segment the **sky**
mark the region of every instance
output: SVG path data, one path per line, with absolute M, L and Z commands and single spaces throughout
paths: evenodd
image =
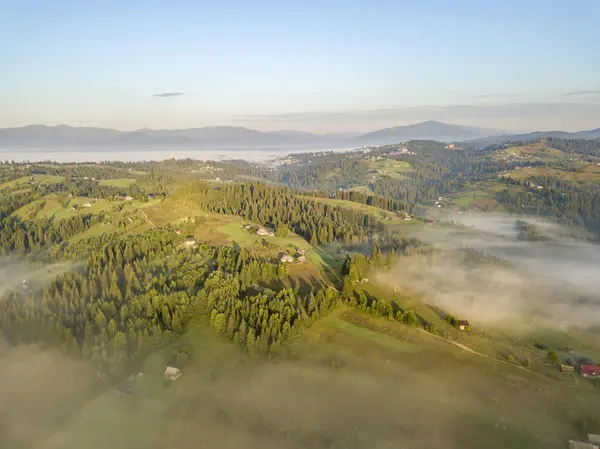
M 600 25 L 600 0 L 414 0 L 326 0 L 280 1 L 222 0 L 137 1 L 0 0 L 0 128 L 34 124 L 108 127 L 126 130 L 145 128 L 168 129 L 223 125 L 244 126 L 261 130 L 293 129 L 316 132 L 360 132 L 430 120 L 516 131 L 560 129 L 576 130 L 600 127 Z

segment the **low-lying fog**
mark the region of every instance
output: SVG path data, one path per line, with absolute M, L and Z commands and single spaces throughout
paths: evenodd
M 555 324 L 570 326 L 592 326 L 600 324 L 600 245 L 564 238 L 565 230 L 554 224 L 538 220 L 528 220 L 550 237 L 552 241 L 525 241 L 517 239 L 516 216 L 485 214 L 476 216 L 450 216 L 447 220 L 452 220 L 470 229 L 428 227 L 413 235 L 441 250 L 433 260 L 409 258 L 401 261 L 391 273 L 380 274 L 380 278 L 388 283 L 422 295 L 423 300 L 461 317 L 475 321 L 498 322 L 519 317 L 529 322 L 543 317 Z M 473 263 L 464 252 L 454 251 L 465 247 L 477 250 L 509 262 L 509 264 Z
M 148 150 L 121 150 L 117 149 L 89 150 L 68 149 L 60 150 L 56 149 L 48 150 L 0 150 L 0 161 L 33 162 L 51 161 L 60 163 L 71 162 L 101 162 L 109 160 L 117 160 L 125 162 L 156 161 L 175 158 L 180 159 L 189 158 L 203 160 L 236 160 L 243 159 L 249 162 L 267 162 L 277 158 L 284 157 L 289 154 L 324 151 L 345 152 L 351 149 L 318 148 L 311 150 L 292 150 L 283 148 L 279 149 L 258 150 L 254 149 L 242 150 Z

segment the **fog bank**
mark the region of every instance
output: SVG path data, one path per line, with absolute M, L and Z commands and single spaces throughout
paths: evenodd
M 401 259 L 392 272 L 379 274 L 380 279 L 389 284 L 403 288 L 423 296 L 424 301 L 467 319 L 485 322 L 499 322 L 518 318 L 528 321 L 545 319 L 555 324 L 570 326 L 591 326 L 600 324 L 600 246 L 563 237 L 567 232 L 554 224 L 538 220 L 527 220 L 543 231 L 551 241 L 526 241 L 518 239 L 516 217 L 496 214 L 475 216 L 458 216 L 450 218 L 466 227 L 428 228 L 411 235 L 435 246 L 439 251 L 429 260 L 414 258 Z M 467 247 L 498 258 L 509 263 L 479 259 L 474 255 L 463 251 Z

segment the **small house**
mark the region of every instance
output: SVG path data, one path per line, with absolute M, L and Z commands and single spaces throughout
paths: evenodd
M 182 229 L 175 229 L 175 233 L 178 235 L 180 235 L 182 231 L 180 230 Z
M 306 260 L 306 256 L 304 255 L 302 255 L 298 257 L 297 260 L 300 263 L 304 263 Z
M 297 253 L 303 256 L 306 254 L 306 250 L 305 249 L 297 248 L 296 249 Z
M 425 222 L 426 225 L 433 225 L 434 221 L 435 220 L 430 219 L 426 219 Z
M 190 235 L 189 235 L 185 237 L 184 244 L 187 246 L 191 246 L 195 244 L 196 242 L 195 237 Z
M 182 375 L 181 371 L 177 368 L 169 366 L 167 366 L 164 373 L 164 378 L 170 380 L 176 380 Z
M 294 259 L 292 256 L 285 254 L 281 256 L 280 261 L 283 263 L 290 263 L 294 261 Z
M 600 366 L 584 364 L 580 366 L 580 373 L 582 377 L 589 378 L 596 378 L 600 376 Z
M 457 323 L 458 326 L 461 331 L 465 331 L 468 330 L 469 326 L 469 322 L 466 320 L 458 320 Z
M 131 196 L 125 196 L 122 198 L 126 201 L 132 201 L 133 199 L 133 197 Z
M 148 200 L 151 200 L 155 198 L 155 195 L 153 193 L 149 193 L 147 196 Z
M 596 445 L 592 443 L 584 442 L 569 440 L 569 449 L 599 449 L 598 445 Z
M 257 230 L 257 235 L 265 237 L 269 237 L 274 236 L 274 233 L 265 229 L 266 228 L 261 228 Z
M 600 434 L 588 434 L 588 439 L 590 443 L 596 444 L 600 444 Z
M 91 208 L 92 206 L 92 204 L 88 202 L 89 203 L 86 203 L 82 204 L 82 207 L 85 208 Z
M 575 369 L 574 366 L 561 364 L 560 367 L 560 371 L 563 372 L 569 373 L 573 373 Z

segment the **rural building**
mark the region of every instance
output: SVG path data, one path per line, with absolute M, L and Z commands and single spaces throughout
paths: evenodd
M 266 228 L 261 228 L 257 230 L 257 235 L 265 237 L 266 236 L 274 236 L 274 233 L 265 229 Z
M 85 208 L 91 208 L 92 206 L 92 204 L 88 202 L 89 203 L 86 203 L 82 204 L 82 207 Z
M 457 324 L 460 330 L 464 331 L 468 329 L 469 327 L 469 322 L 466 320 L 459 320 L 458 319 Z
M 426 225 L 433 225 L 434 221 L 435 220 L 430 219 L 426 219 L 425 222 Z
M 169 366 L 167 366 L 165 370 L 164 375 L 165 379 L 172 380 L 176 380 L 182 375 L 181 371 L 177 368 Z
M 180 235 L 182 231 L 180 230 L 182 229 L 175 229 L 175 233 L 179 235 L 179 233 Z
M 133 197 L 131 196 L 124 196 L 123 199 L 127 201 L 129 201 L 133 200 Z
M 190 235 L 188 237 L 187 235 L 184 241 L 184 244 L 188 246 L 191 246 L 195 244 L 196 242 L 195 237 Z
M 282 255 L 280 260 L 281 260 L 282 263 L 290 263 L 294 261 L 294 259 L 292 256 L 285 254 L 283 255 Z
M 301 255 L 305 255 L 306 251 L 305 249 L 297 248 L 296 249 L 297 253 Z
M 563 372 L 571 373 L 574 372 L 574 366 L 569 365 L 565 365 L 561 364 L 560 367 L 560 371 Z
M 569 440 L 569 449 L 598 449 L 600 448 L 596 445 L 592 443 L 591 443 Z
M 304 263 L 306 260 L 306 256 L 302 255 L 298 257 L 297 260 L 300 263 Z
M 580 368 L 580 372 L 582 377 L 591 378 L 597 378 L 600 374 L 600 366 L 583 364 Z
M 590 443 L 596 444 L 600 444 L 600 435 L 598 434 L 588 434 L 588 439 Z

